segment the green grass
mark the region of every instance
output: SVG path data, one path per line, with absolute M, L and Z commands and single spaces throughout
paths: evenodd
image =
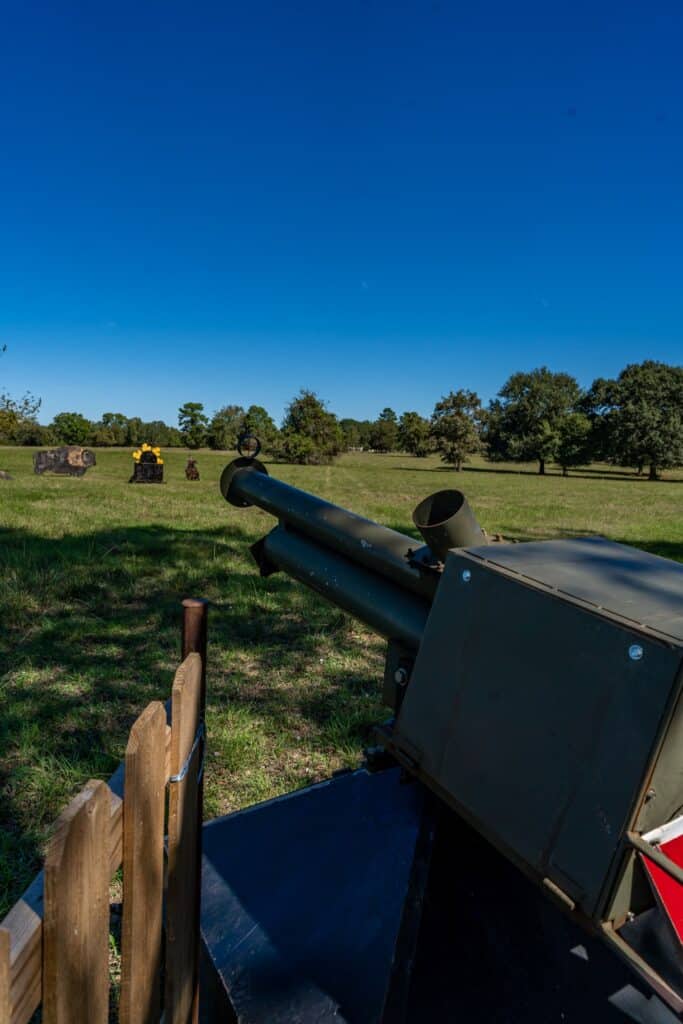
M 97 466 L 80 479 L 33 476 L 30 450 L 0 448 L 0 466 L 15 476 L 0 489 L 0 916 L 37 871 L 49 828 L 68 799 L 89 777 L 107 777 L 122 756 L 129 726 L 150 700 L 167 698 L 179 653 L 180 600 L 191 595 L 211 600 L 206 814 L 211 817 L 308 783 L 356 762 L 375 722 L 385 715 L 379 699 L 383 643 L 356 623 L 282 575 L 259 579 L 247 547 L 274 524 L 261 510 L 235 510 L 218 495 L 218 479 L 227 454 L 199 453 L 200 483 L 184 481 L 185 452 L 168 452 L 165 486 L 127 486 L 132 464 L 128 451 L 97 451 Z M 411 510 L 421 497 L 446 486 L 462 487 L 485 529 L 519 539 L 600 534 L 683 561 L 683 474 L 671 473 L 655 484 L 627 473 L 594 466 L 570 477 L 536 475 L 533 467 L 488 466 L 480 461 L 458 476 L 432 459 L 350 454 L 331 467 L 272 467 L 275 475 L 412 535 Z

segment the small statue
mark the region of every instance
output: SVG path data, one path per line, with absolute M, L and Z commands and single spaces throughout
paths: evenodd
M 186 479 L 188 480 L 199 481 L 200 477 L 195 458 L 189 457 L 185 470 Z

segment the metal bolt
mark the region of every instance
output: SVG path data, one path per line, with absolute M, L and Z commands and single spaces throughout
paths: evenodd
M 461 576 L 462 581 L 466 583 L 470 582 L 471 578 L 471 572 L 468 568 L 462 571 Z
M 394 676 L 394 680 L 396 684 L 401 686 L 406 684 L 408 678 L 408 674 L 405 668 L 400 667 L 395 671 Z
M 645 796 L 645 802 L 649 802 L 656 797 L 656 792 L 654 788 L 647 789 Z
M 640 661 L 643 657 L 644 652 L 642 646 L 638 644 L 632 644 L 628 650 L 628 655 L 631 661 Z

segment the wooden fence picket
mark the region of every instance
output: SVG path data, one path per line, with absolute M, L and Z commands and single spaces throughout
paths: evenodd
M 169 1024 L 190 1024 L 196 1003 L 199 933 L 199 905 L 196 878 L 201 866 L 198 854 L 197 831 L 200 826 L 198 778 L 203 747 L 200 731 L 201 722 L 202 660 L 199 654 L 190 653 L 177 671 L 172 692 L 171 778 L 170 782 L 168 824 L 168 871 L 166 921 L 165 1021 Z
M 10 1009 L 10 989 L 11 983 L 10 960 L 11 939 L 9 931 L 4 928 L 0 928 L 0 1024 L 11 1024 Z
M 46 856 L 45 866 L 0 923 L 0 1024 L 27 1024 L 42 1000 L 44 1024 L 107 1024 L 109 1011 L 109 881 L 123 861 L 124 875 L 121 997 L 119 1003 L 119 1024 L 196 1024 L 198 1008 L 198 971 L 202 801 L 201 768 L 204 752 L 203 719 L 205 689 L 207 602 L 190 598 L 183 602 L 182 662 L 175 676 L 171 702 L 172 726 L 167 725 L 166 707 L 158 701 L 149 705 L 132 728 L 124 761 L 108 782 L 90 781 L 58 819 Z M 167 859 L 166 941 L 164 1014 L 160 1016 L 165 788 L 169 784 Z
M 109 846 L 110 824 L 110 790 L 103 781 L 91 781 L 74 799 L 58 820 L 45 860 L 43 1007 L 43 1024 L 74 1024 L 74 1009 L 78 1006 L 78 1018 L 91 1024 L 107 1024 L 109 979 L 108 959 L 110 856 Z
M 162 946 L 163 854 L 166 775 L 165 766 L 166 712 L 163 704 L 157 701 L 150 704 L 135 722 L 131 730 L 125 756 L 125 782 L 123 806 L 123 902 L 121 991 L 119 1010 L 121 1024 L 151 1024 L 159 1021 L 161 996 L 160 977 Z

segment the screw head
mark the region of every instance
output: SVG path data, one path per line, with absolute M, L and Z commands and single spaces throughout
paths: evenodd
M 471 572 L 468 568 L 462 571 L 461 576 L 462 581 L 466 583 L 470 582 L 471 578 Z
M 644 652 L 642 646 L 638 644 L 632 644 L 628 650 L 628 655 L 631 661 L 639 661 L 643 658 Z
M 394 673 L 394 680 L 397 685 L 403 685 L 407 682 L 408 674 L 405 668 L 399 667 Z

